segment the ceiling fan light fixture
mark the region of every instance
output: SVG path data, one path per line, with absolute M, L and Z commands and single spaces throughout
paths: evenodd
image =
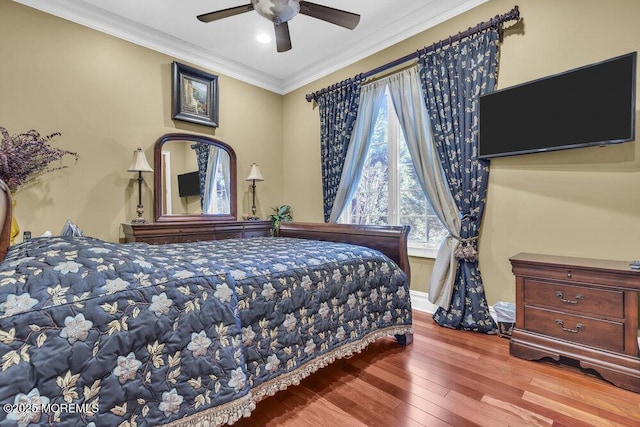
M 279 24 L 287 22 L 297 15 L 300 10 L 299 0 L 251 0 L 255 11 L 262 16 L 276 24 Z
M 270 43 L 272 39 L 268 34 L 264 33 L 261 33 L 257 35 L 256 39 L 259 43 L 266 44 Z
M 251 0 L 251 3 L 240 6 L 229 8 L 198 15 L 197 19 L 203 22 L 211 22 L 252 11 L 256 11 L 260 15 L 272 22 L 274 26 L 276 46 L 277 52 L 285 52 L 290 50 L 292 46 L 288 22 L 298 14 L 301 14 L 337 25 L 352 30 L 357 26 L 360 19 L 360 15 L 350 12 L 306 1 L 296 0 Z

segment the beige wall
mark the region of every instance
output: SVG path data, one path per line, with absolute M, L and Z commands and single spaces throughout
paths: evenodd
M 22 230 L 31 230 L 35 237 L 48 229 L 57 234 L 67 219 L 71 219 L 89 235 L 114 241 L 121 237 L 120 224 L 136 217 L 137 185 L 135 174 L 126 172 L 136 147 L 143 148 L 149 161 L 153 163 L 153 145 L 157 138 L 168 132 L 189 132 L 209 135 L 226 142 L 235 149 L 238 159 L 238 214 L 250 211 L 249 186 L 244 180 L 253 162 L 259 162 L 265 181 L 258 184 L 258 212 L 263 218 L 270 213 L 270 207 L 282 203 L 283 172 L 282 135 L 282 96 L 220 74 L 220 125 L 218 129 L 171 120 L 171 65 L 173 58 L 15 3 L 9 0 L 0 0 L 0 49 L 3 67 L 0 73 L 0 124 L 14 134 L 34 128 L 44 135 L 60 131 L 63 136 L 56 138 L 55 146 L 79 152 L 80 160 L 68 169 L 45 175 L 32 185 L 18 190 L 16 215 Z M 151 220 L 153 213 L 153 174 L 144 174 L 143 200 L 146 218 Z M 217 75 L 216 70 L 204 70 Z
M 291 204 L 296 221 L 322 221 L 318 112 L 304 95 L 397 58 L 511 9 L 515 3 L 504 0 L 492 0 L 462 15 L 293 92 L 281 96 L 220 75 L 220 126 L 217 130 L 170 120 L 170 67 L 172 58 L 5 0 L 0 0 L 0 48 L 4 65 L 0 82 L 0 124 L 14 133 L 36 127 L 41 133 L 63 132 L 56 145 L 80 152 L 81 160 L 69 169 L 45 176 L 37 185 L 19 191 L 17 215 L 22 228 L 32 230 L 35 236 L 47 229 L 57 232 L 68 217 L 78 223 L 88 234 L 114 241 L 120 236 L 119 224 L 134 217 L 137 200 L 135 177 L 126 171 L 133 150 L 140 145 L 151 161 L 153 142 L 162 134 L 178 130 L 212 135 L 232 145 L 238 155 L 239 213 L 248 211 L 250 203 L 247 183 L 242 180 L 254 161 L 259 163 L 266 180 L 258 184 L 258 207 L 260 216 L 269 215 L 271 205 Z M 640 258 L 637 242 L 640 238 L 640 146 L 634 142 L 605 148 L 589 148 L 492 160 L 488 200 L 480 244 L 481 268 L 489 302 L 514 299 L 514 287 L 508 258 L 520 251 L 617 259 Z M 640 3 L 636 0 L 520 0 L 523 22 L 507 32 L 501 55 L 499 87 L 505 87 L 640 49 Z M 413 289 L 426 291 L 433 261 L 412 257 Z M 146 175 L 145 203 L 148 219 L 152 213 L 151 175 Z
M 627 260 L 640 258 L 640 149 L 636 142 L 602 148 L 588 148 L 492 160 L 487 207 L 481 232 L 480 265 L 489 302 L 514 300 L 514 280 L 510 270 L 509 257 L 520 252 L 530 252 Z M 521 0 L 519 4 L 523 21 L 507 33 L 501 52 L 499 87 L 505 87 L 640 49 L 640 3 L 636 0 L 561 0 Z M 284 135 L 285 158 L 284 197 L 293 207 L 297 219 L 321 220 L 322 204 L 319 157 L 319 124 L 317 110 L 305 101 L 304 95 L 388 62 L 511 9 L 515 2 L 503 0 L 492 0 L 462 15 L 285 96 L 284 101 L 285 128 Z M 430 260 L 412 259 L 412 288 L 425 291 L 433 264 Z

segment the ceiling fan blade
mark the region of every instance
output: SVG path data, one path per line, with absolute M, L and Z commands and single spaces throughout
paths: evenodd
M 277 52 L 284 52 L 290 50 L 292 47 L 290 35 L 289 31 L 288 22 L 285 22 L 280 24 L 274 24 L 275 34 L 276 38 Z
M 358 24 L 360 19 L 360 15 L 342 10 L 336 9 L 329 7 L 305 1 L 300 1 L 300 13 L 309 16 L 325 21 L 353 30 Z
M 222 10 L 199 15 L 198 14 L 197 19 L 205 23 L 214 21 L 233 16 L 254 10 L 253 4 L 251 3 L 246 5 L 234 7 Z

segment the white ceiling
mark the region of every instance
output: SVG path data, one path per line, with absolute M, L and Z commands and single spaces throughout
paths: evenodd
M 289 23 L 293 49 L 287 52 L 277 54 L 274 39 L 267 45 L 256 42 L 256 37 L 261 31 L 273 36 L 273 24 L 253 11 L 209 23 L 202 23 L 196 19 L 196 15 L 251 3 L 250 0 L 14 0 L 14 1 L 155 50 L 200 67 L 244 81 L 280 94 L 287 93 L 354 62 L 401 41 L 489 0 L 314 0 L 315 3 L 360 14 L 361 20 L 356 30 L 350 30 L 300 14 Z

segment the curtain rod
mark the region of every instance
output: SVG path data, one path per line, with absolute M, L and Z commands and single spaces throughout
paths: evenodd
M 498 15 L 486 22 L 482 22 L 477 25 L 457 34 L 436 42 L 429 46 L 371 70 L 364 73 L 361 73 L 352 78 L 347 79 L 311 94 L 307 94 L 305 97 L 308 102 L 315 100 L 321 95 L 351 83 L 364 80 L 379 73 L 393 68 L 406 62 L 416 59 L 421 55 L 435 50 L 459 41 L 463 39 L 492 27 L 497 26 L 507 21 L 516 20 L 520 19 L 519 7 L 516 5 L 512 10 L 502 15 Z M 502 40 L 502 33 L 500 36 Z

